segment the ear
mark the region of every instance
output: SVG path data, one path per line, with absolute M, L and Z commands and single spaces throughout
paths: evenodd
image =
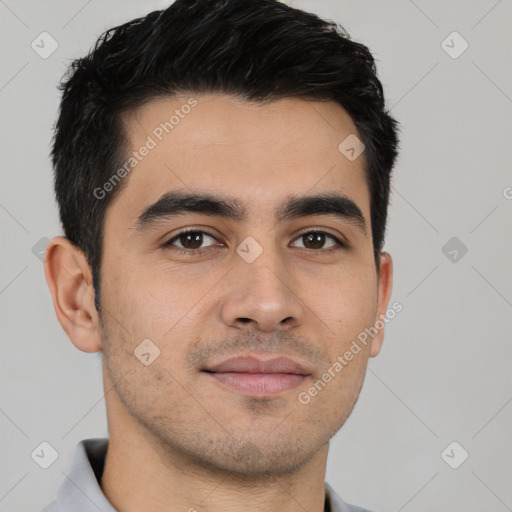
M 380 321 L 385 317 L 391 295 L 392 287 L 393 267 L 391 255 L 386 252 L 381 252 L 379 266 L 380 269 L 378 277 L 378 301 L 375 322 Z M 382 327 L 373 338 L 371 344 L 370 356 L 374 357 L 379 354 L 384 338 L 384 328 Z
M 101 350 L 100 326 L 99 317 L 94 305 L 94 290 L 92 284 L 92 273 L 84 253 L 70 242 L 67 238 L 59 236 L 53 238 L 47 246 L 44 267 L 45 275 L 52 297 L 57 318 L 74 345 L 79 349 L 85 352 L 96 352 Z

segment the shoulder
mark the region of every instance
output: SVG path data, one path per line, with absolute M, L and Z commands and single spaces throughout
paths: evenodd
M 330 512 L 371 512 L 370 510 L 354 505 L 345 502 L 334 490 L 326 481 L 325 483 L 326 493 L 329 498 L 330 502 Z

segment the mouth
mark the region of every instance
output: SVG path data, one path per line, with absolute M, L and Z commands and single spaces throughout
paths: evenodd
M 310 371 L 297 362 L 285 357 L 280 357 L 264 360 L 251 356 L 231 358 L 213 366 L 201 370 L 208 376 L 222 385 L 239 392 L 252 396 L 273 396 L 297 387 L 311 375 Z

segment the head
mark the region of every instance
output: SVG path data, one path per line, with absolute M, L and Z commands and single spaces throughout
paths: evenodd
M 336 25 L 273 0 L 177 0 L 170 7 L 104 32 L 89 55 L 73 62 L 61 86 L 63 95 L 52 148 L 56 194 L 65 237 L 56 237 L 49 246 L 45 269 L 59 320 L 75 345 L 83 351 L 103 353 L 105 382 L 112 386 L 110 409 L 127 422 L 134 421 L 163 446 L 202 461 L 204 465 L 239 472 L 283 472 L 302 465 L 342 426 L 357 400 L 369 356 L 378 355 L 383 337 L 381 329 L 337 373 L 333 366 L 363 331 L 385 315 L 391 291 L 391 257 L 383 251 L 391 174 L 398 150 L 397 123 L 385 110 L 383 93 L 371 52 Z M 211 378 L 211 368 L 229 356 L 246 354 L 283 355 L 300 362 L 306 375 L 299 386 L 273 396 L 249 396 Z M 329 371 L 335 375 L 307 404 L 297 398 Z

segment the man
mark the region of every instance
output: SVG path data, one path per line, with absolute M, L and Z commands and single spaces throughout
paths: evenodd
M 398 149 L 397 124 L 385 111 L 383 94 L 370 51 L 334 25 L 273 0 L 178 0 L 169 7 L 105 32 L 89 55 L 75 62 L 62 85 L 63 96 L 53 144 L 56 194 L 66 237 L 55 237 L 47 247 L 45 271 L 58 319 L 74 345 L 85 353 L 101 351 L 109 438 L 83 440 L 77 447 L 73 470 L 46 511 L 160 512 L 191 511 L 343 512 L 364 510 L 347 504 L 324 482 L 329 442 L 350 414 L 361 389 L 369 357 L 379 354 L 392 284 L 392 259 L 383 248 L 391 173 Z

